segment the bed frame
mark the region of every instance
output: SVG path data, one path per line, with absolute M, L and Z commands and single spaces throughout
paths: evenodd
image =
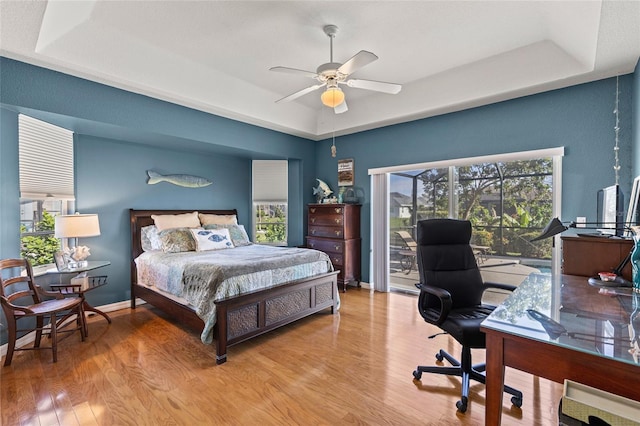
M 239 343 L 320 311 L 329 308 L 333 315 L 337 310 L 338 297 L 337 286 L 337 271 L 335 271 L 224 299 L 216 302 L 216 323 L 214 329 L 214 337 L 216 341 L 216 364 L 223 364 L 227 358 L 227 347 Z M 193 210 L 131 210 L 130 215 L 132 256 L 131 261 L 131 308 L 135 310 L 137 297 L 162 310 L 189 327 L 202 331 L 204 327 L 204 323 L 191 308 L 137 283 L 136 265 L 134 259 L 142 253 L 141 242 L 141 227 L 154 224 L 151 214 L 179 214 L 192 212 Z M 197 210 L 201 213 L 210 214 L 237 215 L 237 210 Z

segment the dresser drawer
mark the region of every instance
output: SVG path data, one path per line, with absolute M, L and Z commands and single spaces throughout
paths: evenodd
M 307 237 L 307 247 L 326 252 L 330 255 L 333 253 L 344 253 L 344 241 L 340 240 L 336 240 L 328 239 Z
M 330 257 L 331 262 L 336 270 L 340 269 L 340 271 L 342 267 L 345 263 L 343 254 L 329 253 L 326 254 Z
M 325 215 L 317 214 L 310 214 L 308 219 L 310 226 L 314 225 L 337 226 L 342 227 L 344 224 L 344 217 L 341 215 L 329 214 Z
M 309 235 L 312 236 L 334 238 L 340 238 L 340 239 L 344 237 L 344 232 L 343 228 L 339 227 L 320 226 L 316 226 L 310 225 L 309 228 Z
M 339 215 L 343 215 L 345 209 L 341 206 L 334 206 L 328 205 L 324 206 L 314 206 L 309 206 L 309 215 L 332 215 L 330 214 Z

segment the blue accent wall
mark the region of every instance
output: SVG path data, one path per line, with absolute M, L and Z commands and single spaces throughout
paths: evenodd
M 324 140 L 316 145 L 316 166 L 319 178 L 326 181 L 332 189 L 337 190 L 337 159 L 353 158 L 355 165 L 355 185 L 364 195 L 362 214 L 362 260 L 363 280 L 368 283 L 370 250 L 370 177 L 367 170 L 374 168 L 556 147 L 566 147 L 563 162 L 563 175 L 562 220 L 573 220 L 578 216 L 586 216 L 590 222 L 596 220 L 596 194 L 600 188 L 614 184 L 614 114 L 616 79 L 612 78 L 462 111 L 336 138 L 337 158 L 330 157 L 331 140 Z M 620 76 L 620 182 L 625 195 L 629 194 L 632 178 L 631 133 L 632 82 L 638 79 L 637 74 Z
M 18 161 L 19 157 L 18 150 L 18 114 L 0 107 L 0 259 L 7 258 L 20 257 L 20 242 L 19 235 L 14 228 L 10 228 L 4 224 L 19 224 L 19 176 Z
M 129 286 L 128 267 L 129 234 L 126 213 L 129 208 L 199 208 L 239 208 L 241 222 L 250 223 L 250 159 L 288 159 L 292 173 L 289 178 L 289 238 L 292 245 L 303 244 L 306 226 L 305 205 L 313 201 L 312 190 L 317 176 L 337 191 L 337 159 L 349 158 L 355 159 L 355 185 L 364 197 L 362 216 L 363 257 L 363 281 L 369 281 L 370 179 L 367 172 L 371 168 L 563 146 L 567 149 L 563 164 L 563 220 L 584 216 L 595 219 L 597 189 L 614 183 L 613 163 L 615 79 L 607 79 L 467 110 L 335 138 L 339 156 L 330 157 L 330 140 L 315 142 L 217 116 L 5 58 L 0 57 L 0 103 L 2 107 L 0 161 L 1 194 L 0 255 L 7 257 L 17 254 L 18 236 L 17 167 L 17 113 L 21 112 L 75 130 L 77 210 L 100 213 L 102 235 L 85 241 L 92 249 L 92 258 L 112 260 L 113 265 L 109 267 L 110 284 L 94 296 L 97 304 L 126 300 Z M 635 73 L 620 77 L 621 115 L 621 182 L 627 195 L 633 175 L 640 174 L 640 73 L 637 67 Z M 214 179 L 213 186 L 194 190 L 161 184 L 155 187 L 146 185 L 145 170 L 151 168 L 166 173 L 187 173 Z
M 18 113 L 23 113 L 75 131 L 74 144 L 76 192 L 76 208 L 79 212 L 100 214 L 101 235 L 80 241 L 91 248 L 91 259 L 112 261 L 112 265 L 95 273 L 107 273 L 110 284 L 86 296 L 94 306 L 128 300 L 130 285 L 129 271 L 130 243 L 128 209 L 238 209 L 240 222 L 251 229 L 251 159 L 287 159 L 292 167 L 289 182 L 289 244 L 299 245 L 304 242 L 305 221 L 303 207 L 312 200 L 312 192 L 301 189 L 313 186 L 315 175 L 315 142 L 217 116 L 5 58 L 0 56 L 0 179 L 0 254 L 2 258 L 19 256 Z M 163 174 L 191 174 L 213 180 L 214 184 L 203 188 L 184 188 L 165 183 L 146 185 L 146 172 L 149 168 Z
M 95 272 L 97 274 L 108 273 L 109 285 L 92 292 L 86 296 L 96 306 L 130 298 L 130 278 L 129 271 L 131 247 L 130 237 L 129 209 L 208 209 L 212 207 L 222 209 L 237 209 L 239 222 L 250 228 L 251 201 L 247 194 L 251 194 L 251 160 L 245 158 L 198 154 L 134 144 L 87 136 L 80 136 L 76 138 L 74 150 L 76 169 L 76 210 L 82 213 L 98 213 L 100 221 L 101 236 L 82 239 L 79 243 L 91 247 L 91 259 L 111 261 L 111 266 Z M 212 185 L 200 188 L 187 188 L 163 182 L 152 185 L 147 184 L 146 170 L 153 170 L 162 174 L 185 173 L 203 177 L 213 181 Z

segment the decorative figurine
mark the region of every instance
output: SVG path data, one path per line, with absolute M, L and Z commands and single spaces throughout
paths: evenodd
M 329 195 L 333 193 L 333 192 L 325 182 L 319 179 L 315 179 L 318 181 L 318 186 L 313 188 L 313 193 L 316 197 L 317 204 L 318 203 L 322 203 L 323 199 L 328 197 Z

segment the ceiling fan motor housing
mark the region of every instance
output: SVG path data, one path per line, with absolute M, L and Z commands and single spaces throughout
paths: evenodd
M 332 78 L 341 81 L 347 76 L 338 73 L 338 69 L 342 64 L 340 63 L 330 62 L 320 65 L 317 69 L 317 73 L 320 81 L 324 82 Z

